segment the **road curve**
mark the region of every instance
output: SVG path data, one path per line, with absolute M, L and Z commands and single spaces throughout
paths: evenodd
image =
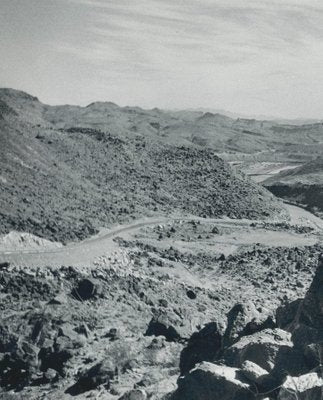
M 192 216 L 186 217 L 179 217 L 154 217 L 138 220 L 126 225 L 117 225 L 108 230 L 104 229 L 97 235 L 80 242 L 71 243 L 62 247 L 48 249 L 44 248 L 37 250 L 21 250 L 0 252 L 0 262 L 8 262 L 18 265 L 38 266 L 51 265 L 57 266 L 64 265 L 87 265 L 92 264 L 97 257 L 117 249 L 118 245 L 112 239 L 121 234 L 127 234 L 146 226 L 163 224 L 182 221 L 203 221 L 203 223 L 218 224 L 222 226 L 235 226 L 238 230 L 244 227 L 248 228 L 251 224 L 265 222 L 258 220 L 220 218 L 206 218 Z M 317 240 L 319 236 L 323 234 L 323 221 L 309 213 L 294 206 L 288 206 L 293 217 L 291 223 L 304 225 L 309 224 L 318 230 Z M 283 232 L 282 240 L 295 238 L 295 245 L 310 244 L 314 241 L 293 233 Z M 231 238 L 222 237 L 219 243 L 223 243 L 226 239 L 231 240 Z M 266 243 L 266 238 L 264 237 L 262 242 Z M 295 215 L 299 212 L 299 216 Z M 321 222 L 318 226 L 318 221 Z

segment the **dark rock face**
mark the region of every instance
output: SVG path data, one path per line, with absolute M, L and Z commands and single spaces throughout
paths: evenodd
M 303 300 L 304 299 L 298 299 L 294 301 L 286 304 L 277 308 L 276 313 L 276 321 L 277 325 L 279 328 L 288 330 L 288 326 L 294 321 L 297 315 L 298 310 Z
M 88 300 L 92 298 L 96 295 L 97 290 L 95 282 L 91 279 L 85 278 L 78 282 L 77 287 L 72 290 L 72 295 L 77 299 L 81 301 L 86 300 Z
M 220 353 L 222 346 L 222 336 L 215 322 L 211 322 L 199 331 L 194 333 L 190 338 L 187 346 L 183 350 L 180 357 L 180 371 L 182 375 L 188 372 L 198 363 L 202 361 L 212 361 L 216 359 Z
M 323 340 L 323 254 L 319 260 L 319 264 L 315 275 L 311 285 L 303 301 L 300 305 L 299 315 L 297 318 L 298 323 L 306 325 L 317 330 L 319 335 Z

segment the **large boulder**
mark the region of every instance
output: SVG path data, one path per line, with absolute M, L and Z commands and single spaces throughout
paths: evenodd
M 234 305 L 232 309 L 228 312 L 227 317 L 227 327 L 223 339 L 223 346 L 227 347 L 239 340 L 240 337 L 253 334 L 253 333 L 269 328 L 274 328 L 275 326 L 272 318 L 267 316 L 265 313 L 261 313 L 257 310 L 255 306 L 250 300 L 245 303 L 238 303 Z
M 268 372 L 253 362 L 248 360 L 247 360 L 245 361 L 244 361 L 241 367 L 241 374 L 248 380 L 256 384 L 257 385 L 261 385 L 265 382 L 268 377 Z
M 188 342 L 187 347 L 185 347 L 181 353 L 180 360 L 180 371 L 182 375 L 188 372 L 198 363 L 205 361 L 212 361 L 216 360 L 220 353 L 222 348 L 222 336 L 219 330 L 217 323 L 213 322 L 206 324 L 204 328 L 197 332 L 193 333 Z
M 188 339 L 192 332 L 190 321 L 181 318 L 174 312 L 170 310 L 162 310 L 160 309 L 155 311 L 155 313 L 148 325 L 147 329 L 145 333 L 146 336 L 164 336 L 167 341 L 178 341 L 184 339 Z
M 284 369 L 288 371 L 294 367 L 294 361 L 293 344 L 291 338 L 291 334 L 280 329 L 276 328 L 275 330 L 267 329 L 249 336 L 242 337 L 239 341 L 228 348 L 224 351 L 223 358 L 227 365 L 234 367 L 241 368 L 245 361 L 251 361 L 259 366 L 268 372 L 275 370 Z
M 323 400 L 323 378 L 317 372 L 313 372 L 298 377 L 294 377 L 288 376 L 287 378 L 281 387 L 278 396 L 278 400 Z
M 209 362 L 203 362 L 197 365 L 190 373 L 178 379 L 178 388 L 174 395 L 174 399 L 179 400 L 254 400 L 255 397 L 249 384 L 240 377 L 238 369 L 221 365 L 217 365 Z
M 97 281 L 92 278 L 84 278 L 80 280 L 79 280 L 77 284 L 73 289 L 71 293 L 73 297 L 77 300 L 82 301 L 93 299 L 101 294 L 101 288 L 98 283 Z

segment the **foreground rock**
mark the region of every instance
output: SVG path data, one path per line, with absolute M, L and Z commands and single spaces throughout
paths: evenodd
M 232 344 L 238 340 L 243 336 L 249 335 L 267 328 L 274 328 L 274 323 L 271 317 L 259 312 L 251 301 L 249 301 L 244 304 L 239 303 L 234 306 L 229 312 L 227 316 L 227 328 L 224 334 L 223 345 L 226 347 Z
M 218 326 L 215 322 L 211 322 L 205 326 L 202 330 L 193 334 L 189 340 L 187 347 L 184 348 L 181 354 L 180 361 L 180 371 L 182 375 L 188 372 L 198 363 L 204 361 L 212 361 L 216 359 L 220 353 L 222 346 L 222 336 L 219 330 Z
M 256 364 L 268 372 L 272 371 L 277 365 L 290 351 L 293 346 L 291 339 L 291 334 L 280 329 L 276 329 L 272 330 L 268 329 L 242 338 L 236 343 L 225 350 L 223 358 L 228 365 L 240 368 L 245 361 L 248 360 Z
M 203 362 L 197 365 L 190 373 L 183 377 L 179 378 L 178 383 L 178 389 L 174 396 L 174 400 L 254 400 L 254 395 L 248 383 L 239 377 L 239 369 L 228 367 L 207 362 Z
M 303 375 L 299 377 L 288 377 L 282 386 L 279 392 L 278 400 L 322 400 L 323 396 L 323 380 L 322 376 L 315 372 Z

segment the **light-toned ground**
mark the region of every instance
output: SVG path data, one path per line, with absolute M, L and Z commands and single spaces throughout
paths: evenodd
M 254 182 L 260 183 L 272 176 L 276 175 L 283 171 L 293 170 L 301 165 L 300 163 L 280 162 L 260 162 L 254 161 L 256 162 L 245 163 L 241 161 L 232 161 L 228 162 L 237 169 L 243 172 L 247 175 L 251 177 Z

